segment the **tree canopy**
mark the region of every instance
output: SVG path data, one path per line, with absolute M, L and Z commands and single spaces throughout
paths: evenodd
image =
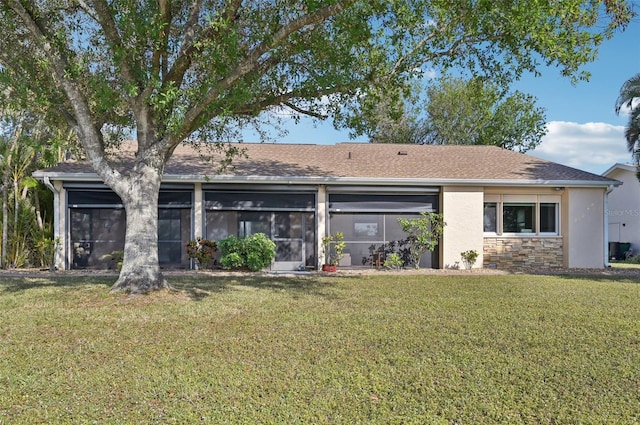
M 632 77 L 623 84 L 616 102 L 615 107 L 616 113 L 620 113 L 623 108 L 629 110 L 629 118 L 625 130 L 625 135 L 628 150 L 632 153 L 636 163 L 640 163 L 640 73 Z M 637 176 L 640 178 L 640 174 Z
M 157 252 L 157 199 L 164 166 L 178 144 L 188 139 L 216 143 L 237 138 L 242 125 L 259 125 L 273 116 L 266 113 L 276 106 L 289 109 L 294 116 L 332 117 L 337 126 L 348 126 L 357 134 L 364 130 L 362 116 L 372 111 L 381 98 L 409 91 L 407 82 L 431 67 L 462 67 L 474 73 L 491 75 L 497 79 L 513 80 L 524 71 L 535 72 L 541 64 L 554 64 L 568 77 L 578 79 L 586 77 L 580 66 L 594 59 L 599 43 L 628 21 L 632 12 L 627 0 L 568 0 L 560 2 L 531 2 L 523 0 L 476 1 L 407 0 L 268 0 L 264 1 L 220 0 L 169 1 L 97 0 L 0 0 L 0 98 L 28 106 L 35 104 L 52 116 L 63 117 L 76 132 L 98 176 L 121 197 L 128 217 L 122 272 L 114 287 L 139 293 L 166 285 L 159 268 Z M 132 164 L 126 167 L 108 157 L 108 149 L 122 134 L 132 133 L 139 146 Z M 10 100 L 5 88 L 12 87 Z
M 382 103 L 371 127 L 372 136 L 371 141 L 375 143 L 398 143 L 492 145 L 520 152 L 531 150 L 540 144 L 542 138 L 546 133 L 546 126 L 544 110 L 535 106 L 536 98 L 518 91 L 511 93 L 479 76 L 466 81 L 461 78 L 444 77 L 433 83 L 426 89 L 427 97 L 424 107 L 414 106 L 407 106 L 397 120 L 393 120 L 393 114 L 389 112 L 389 105 Z

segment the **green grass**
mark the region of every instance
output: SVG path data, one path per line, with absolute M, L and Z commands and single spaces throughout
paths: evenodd
M 0 278 L 0 424 L 69 423 L 154 423 L 455 424 L 640 424 L 640 284 L 629 279 L 512 275 L 394 275 L 385 273 L 376 276 L 296 277 L 171 277 L 176 290 L 131 298 L 107 293 L 113 277 Z

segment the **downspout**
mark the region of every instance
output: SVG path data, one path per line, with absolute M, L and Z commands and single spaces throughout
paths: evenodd
M 54 209 L 53 228 L 53 239 L 55 244 L 61 239 L 59 231 L 59 217 L 60 207 L 59 203 L 60 193 L 54 186 L 51 182 L 48 176 L 45 176 L 43 181 L 46 187 L 50 189 L 54 196 L 54 200 L 53 205 Z M 59 269 L 59 264 L 60 260 L 59 255 L 59 249 L 56 244 L 54 260 L 54 262 L 52 266 L 54 270 Z
M 608 229 L 609 224 L 608 220 L 609 212 L 609 206 L 608 195 L 613 191 L 614 187 L 613 185 L 609 185 L 604 195 L 604 256 L 604 267 L 607 268 L 611 267 L 609 260 L 609 240 L 608 242 L 609 234 L 609 227 Z

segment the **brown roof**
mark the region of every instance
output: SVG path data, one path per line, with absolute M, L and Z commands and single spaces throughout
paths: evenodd
M 601 176 L 541 159 L 492 146 L 416 145 L 393 144 L 345 143 L 333 145 L 245 143 L 237 145 L 245 149 L 248 157 L 234 160 L 233 167 L 219 175 L 229 178 L 249 178 L 256 177 L 283 178 L 363 180 L 370 179 L 390 180 L 401 179 L 441 182 L 488 181 L 519 183 L 558 184 L 564 182 L 568 185 L 572 183 L 604 185 L 616 182 Z M 217 163 L 205 160 L 199 152 L 188 145 L 180 145 L 165 167 L 165 177 L 188 176 L 194 179 L 207 177 L 214 181 L 217 175 Z M 36 173 L 62 179 L 69 173 L 94 173 L 87 162 L 67 163 Z

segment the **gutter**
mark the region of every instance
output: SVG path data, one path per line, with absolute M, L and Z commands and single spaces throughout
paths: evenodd
M 164 174 L 162 179 L 162 183 L 234 183 L 238 184 L 247 183 L 285 184 L 292 185 L 305 185 L 314 184 L 331 185 L 396 186 L 400 185 L 419 186 L 492 186 L 515 187 L 604 187 L 619 186 L 621 182 L 611 179 L 605 179 L 601 181 L 587 180 L 541 180 L 476 179 L 408 178 L 343 177 L 309 176 L 265 176 L 195 175 Z M 102 182 L 101 178 L 95 173 L 78 173 L 46 172 L 40 171 L 32 174 L 36 178 L 43 178 L 47 176 L 59 180 L 70 182 Z
M 604 219 L 604 268 L 610 268 L 611 266 L 609 262 L 609 240 L 608 242 L 609 234 L 609 230 L 608 226 L 609 224 L 608 220 L 609 204 L 608 196 L 613 190 L 615 186 L 613 184 L 608 186 L 607 190 L 605 191 L 603 204 L 604 206 L 604 215 L 603 213 Z

